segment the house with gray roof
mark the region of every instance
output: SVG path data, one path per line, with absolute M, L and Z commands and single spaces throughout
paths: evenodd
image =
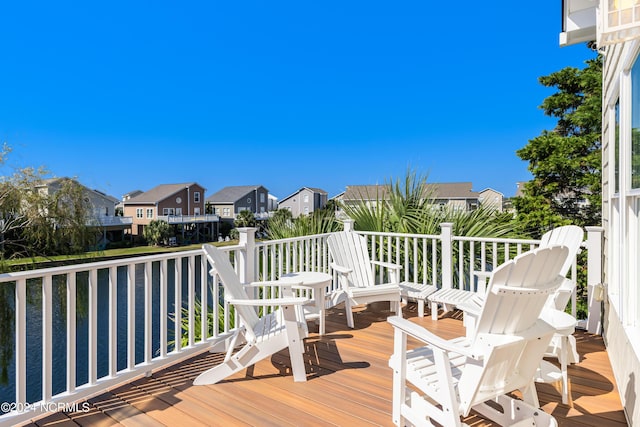
M 472 190 L 472 182 L 456 182 L 454 183 L 427 183 L 422 191 L 423 197 L 432 201 L 435 206 L 446 207 L 457 210 L 464 210 L 469 211 L 478 208 L 481 200 L 481 193 Z M 345 191 L 333 198 L 337 201 L 346 204 L 364 203 L 371 206 L 376 204 L 380 200 L 388 200 L 391 189 L 389 184 L 381 185 L 353 185 L 347 186 Z M 490 197 L 495 195 L 487 193 L 485 197 Z
M 268 191 L 264 186 L 258 185 L 247 185 L 245 186 L 231 186 L 225 187 L 217 192 L 206 198 L 206 202 L 207 210 L 217 215 L 222 219 L 234 219 L 239 212 L 244 210 L 248 210 L 259 216 L 267 216 L 269 202 Z
M 303 187 L 283 199 L 279 203 L 279 208 L 290 210 L 294 218 L 304 214 L 306 215 L 310 214 L 316 210 L 322 209 L 326 205 L 327 201 L 328 193 L 322 189 L 310 187 Z
M 213 240 L 217 229 L 218 218 L 214 215 L 205 215 L 205 202 L 204 198 L 205 188 L 195 182 L 166 184 L 159 185 L 149 190 L 122 202 L 125 216 L 133 216 L 133 234 L 141 236 L 145 227 L 153 220 L 163 220 L 174 226 L 175 231 L 187 241 Z

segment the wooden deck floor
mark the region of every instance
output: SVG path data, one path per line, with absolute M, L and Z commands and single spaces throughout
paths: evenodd
M 306 341 L 307 383 L 294 383 L 288 365 L 288 353 L 284 351 L 256 365 L 252 372 L 244 372 L 214 386 L 193 386 L 192 381 L 201 372 L 222 360 L 220 355 L 206 353 L 90 399 L 90 410 L 85 413 L 58 413 L 36 421 L 30 425 L 53 426 L 98 425 L 148 426 L 155 425 L 182 426 L 212 425 L 293 426 L 391 426 L 391 372 L 387 364 L 392 348 L 392 328 L 385 320 L 389 313 L 386 304 L 375 304 L 355 315 L 356 329 L 347 329 L 343 310 L 331 309 L 327 321 L 327 334 L 320 339 L 314 332 Z M 576 335 L 581 362 L 570 367 L 571 391 L 571 405 L 560 404 L 560 394 L 553 385 L 538 385 L 538 392 L 544 410 L 554 415 L 561 426 L 627 426 L 602 338 L 578 331 Z M 405 316 L 444 337 L 460 336 L 463 332 L 461 321 L 453 316 L 433 323 L 428 317 L 416 318 L 415 305 L 410 304 L 405 310 Z M 474 426 L 493 425 L 472 415 L 465 421 Z

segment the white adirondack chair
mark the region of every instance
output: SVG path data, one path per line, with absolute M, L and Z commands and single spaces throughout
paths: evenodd
M 256 282 L 243 286 L 234 271 L 227 254 L 210 245 L 203 245 L 203 249 L 212 266 L 211 273 L 215 280 L 218 275 L 224 287 L 224 299 L 234 306 L 241 325 L 231 338 L 224 361 L 220 364 L 200 374 L 194 381 L 194 385 L 214 384 L 233 374 L 251 366 L 263 359 L 288 347 L 290 356 L 293 376 L 295 382 L 306 381 L 305 365 L 302 356 L 304 352 L 303 339 L 308 336 L 307 325 L 299 306 L 309 302 L 308 298 L 294 297 L 291 287 L 296 283 L 289 283 L 285 285 L 280 282 Z M 254 286 L 265 286 L 265 285 L 281 287 L 281 298 L 259 299 L 249 298 L 244 288 Z M 277 310 L 258 318 L 255 307 L 266 307 L 280 306 Z M 234 347 L 244 341 L 244 346 L 234 354 Z
M 354 328 L 354 322 L 352 310 L 353 306 L 379 301 L 389 301 L 391 310 L 401 317 L 399 274 L 400 266 L 395 264 L 370 260 L 366 239 L 357 233 L 344 231 L 331 234 L 327 240 L 328 248 L 332 258 L 331 267 L 338 273 L 339 281 L 345 302 L 345 307 L 347 323 L 350 328 Z M 389 283 L 381 284 L 376 284 L 374 271 L 375 265 L 388 269 Z
M 560 370 L 546 360 L 542 362 L 536 379 L 541 382 L 562 382 L 562 402 L 567 404 L 569 391 L 568 370 L 568 364 L 579 362 L 579 357 L 573 332 L 575 331 L 576 319 L 564 311 L 576 287 L 576 277 L 570 279 L 566 278 L 555 293 L 550 296 L 545 308 L 544 315 L 545 319 L 557 329 L 544 356 L 556 358 L 560 361 Z M 574 261 L 584 237 L 584 233 L 581 227 L 573 225 L 568 225 L 555 228 L 544 234 L 541 239 L 539 247 L 548 247 L 554 245 L 562 245 L 568 247 L 569 255 L 560 270 L 560 275 L 566 276 Z M 459 304 L 458 308 L 464 311 L 464 318 L 468 333 L 472 333 L 476 321 L 479 315 L 484 294 L 479 294 L 472 298 Z
M 540 410 L 533 377 L 554 332 L 554 328 L 539 317 L 550 294 L 554 293 L 565 278 L 558 273 L 568 254 L 567 247 L 553 246 L 529 251 L 499 266 L 492 274 L 476 330 L 471 337 L 445 340 L 418 325 L 400 317 L 391 317 L 387 320 L 395 327 L 394 352 L 389 363 L 393 370 L 393 422 L 397 425 L 432 425 L 432 421 L 444 426 L 463 426 L 461 419 L 473 410 L 501 425 L 518 426 L 557 426 L 554 418 Z M 408 336 L 423 342 L 425 346 L 407 349 Z M 523 401 L 507 395 L 516 390 L 522 391 Z M 502 408 L 496 410 L 495 402 Z
M 455 307 L 464 311 L 466 316 L 477 316 L 486 291 L 486 280 L 490 277 L 491 272 L 480 271 L 475 273 L 478 279 L 478 288 L 477 292 L 460 289 L 440 289 L 427 297 L 431 305 L 432 320 L 438 320 L 438 306 L 441 304 L 445 313 Z M 584 234 L 582 228 L 574 225 L 567 225 L 554 228 L 542 236 L 539 247 L 545 247 L 555 245 L 563 245 L 569 249 L 569 255 L 559 274 L 566 275 L 572 264 L 583 240 Z M 566 282 L 554 297 L 557 301 L 557 306 L 563 303 L 562 311 L 566 306 L 575 286 L 575 280 Z M 469 322 L 469 319 L 465 318 L 465 323 Z M 473 327 L 472 323 L 468 324 Z

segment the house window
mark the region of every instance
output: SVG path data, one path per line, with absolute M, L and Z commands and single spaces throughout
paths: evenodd
M 230 208 L 226 207 L 227 208 L 223 208 L 223 216 L 230 216 Z
M 182 208 L 176 208 L 175 212 L 177 216 L 178 215 L 182 215 Z
M 217 206 L 214 210 L 214 212 L 216 215 L 220 215 L 220 208 L 218 207 Z
M 309 201 L 309 196 L 308 194 L 304 194 L 303 197 L 303 201 L 304 203 L 308 203 Z
M 136 211 L 136 218 L 143 218 L 143 209 L 141 208 L 137 208 Z
M 265 203 L 265 195 L 264 193 L 260 193 L 260 203 Z
M 200 209 L 199 207 L 195 207 L 194 210 L 194 215 L 200 215 Z
M 153 219 L 153 208 L 147 208 L 147 219 Z
M 306 206 L 304 208 L 304 214 L 309 214 L 309 208 L 310 207 Z
M 199 203 L 200 201 L 200 192 L 196 191 L 195 193 L 194 191 L 194 201 L 195 203 Z

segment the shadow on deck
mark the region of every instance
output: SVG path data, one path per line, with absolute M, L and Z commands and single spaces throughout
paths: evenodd
M 60 412 L 36 421 L 32 425 L 44 426 L 107 425 L 145 426 L 154 425 L 242 425 L 267 426 L 334 425 L 343 426 L 374 425 L 391 426 L 391 370 L 387 364 L 393 345 L 393 328 L 384 320 L 391 314 L 386 303 L 377 303 L 354 314 L 356 329 L 347 329 L 343 310 L 336 308 L 328 311 L 326 336 L 318 337 L 316 325 L 310 324 L 311 334 L 306 343 L 307 382 L 294 384 L 286 350 L 218 384 L 209 386 L 193 386 L 192 381 L 200 373 L 221 361 L 223 355 L 205 353 L 89 399 L 89 410 L 85 412 Z M 576 335 L 581 362 L 570 366 L 569 375 L 571 383 L 570 405 L 562 405 L 558 385 L 538 384 L 538 394 L 544 410 L 552 414 L 561 426 L 627 426 L 602 337 L 577 331 Z M 460 314 L 455 313 L 434 323 L 428 316 L 418 319 L 415 305 L 411 304 L 404 308 L 404 316 L 446 338 L 464 335 Z M 475 426 L 489 426 L 493 424 L 472 415 L 465 422 Z

